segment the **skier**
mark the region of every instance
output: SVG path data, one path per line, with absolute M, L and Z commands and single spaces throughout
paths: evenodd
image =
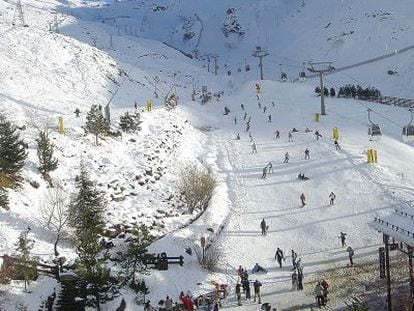
M 266 235 L 266 230 L 267 232 L 266 228 L 267 230 L 267 225 L 264 219 L 264 217 L 260 224 L 262 235 Z
M 285 158 L 283 162 L 284 163 L 288 163 L 289 162 L 290 156 L 288 152 L 285 153 Z
M 270 115 L 268 115 L 268 122 L 270 122 L 271 124 L 272 120 L 272 116 Z
M 267 108 L 266 104 L 263 108 L 263 113 L 265 113 L 267 109 Z
M 288 135 L 288 142 L 293 142 L 293 136 L 291 132 L 289 132 Z
M 234 120 L 234 124 L 237 124 L 237 117 L 235 115 Z
M 306 205 L 305 200 L 306 199 L 304 194 L 303 192 L 300 196 L 300 198 L 302 206 L 303 207 Z
M 271 160 L 267 165 L 269 175 L 271 173 L 273 173 L 273 168 Z
M 252 147 L 252 153 L 257 153 L 257 147 L 255 142 L 253 142 Z
M 342 239 L 341 240 L 342 247 L 345 247 L 347 245 L 346 242 L 346 236 L 347 234 L 343 232 L 340 232 L 340 236 L 338 238 Z
M 296 262 L 297 258 L 297 254 L 292 248 L 291 253 L 292 261 L 293 269 L 296 269 Z
M 241 108 L 244 112 L 245 108 L 243 104 L 242 105 L 241 103 Z
M 324 305 L 323 286 L 322 288 L 321 282 L 318 282 L 314 290 L 315 298 L 317 302 L 319 308 Z
M 240 283 L 237 283 L 236 285 L 236 289 L 235 289 L 237 301 L 238 306 L 239 306 L 243 305 L 241 303 L 241 287 Z
M 337 140 L 334 140 L 335 151 L 336 150 L 340 150 L 341 148 Z
M 305 156 L 304 159 L 307 160 L 305 159 L 310 159 L 310 152 L 308 148 L 306 148 L 304 152 Z
M 280 133 L 277 129 L 274 133 L 275 137 L 275 139 L 279 139 L 280 137 Z
M 268 166 L 265 166 L 263 169 L 263 173 L 261 178 L 264 179 L 265 179 L 267 174 Z
M 278 247 L 275 254 L 275 261 L 276 259 L 278 263 L 280 268 L 282 268 L 282 259 L 284 259 L 284 255 L 282 250 Z
M 291 279 L 292 277 L 292 290 L 293 290 L 297 289 L 298 283 L 298 273 L 297 275 L 296 269 L 295 269 L 292 274 Z
M 353 261 L 354 251 L 352 248 L 352 247 L 349 246 L 347 249 L 347 250 L 349 257 L 350 262 L 350 266 L 353 266 L 354 265 Z
M 262 283 L 256 279 L 253 285 L 254 287 L 254 302 L 256 302 L 256 295 L 258 298 L 258 304 L 261 304 L 261 299 L 260 288 L 262 285 Z
M 332 191 L 329 196 L 330 200 L 330 205 L 334 205 L 334 202 L 336 198 L 336 196 Z
M 321 139 L 322 135 L 316 130 L 314 134 L 315 134 L 317 140 L 319 140 L 320 137 Z

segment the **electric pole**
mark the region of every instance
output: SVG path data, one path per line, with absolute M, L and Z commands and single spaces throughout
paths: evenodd
M 334 70 L 334 66 L 331 66 L 332 62 L 319 62 L 317 63 L 311 62 L 309 63 L 310 67 L 308 69 L 309 71 L 314 73 L 318 73 L 320 78 L 320 86 L 321 92 L 320 90 L 321 96 L 321 115 L 326 115 L 325 105 L 324 98 L 324 92 L 323 75 L 324 73 L 329 72 Z
M 256 49 L 257 50 L 253 52 L 252 56 L 254 57 L 258 57 L 259 59 L 260 77 L 261 81 L 262 80 L 264 79 L 263 72 L 263 58 L 269 55 L 270 54 L 260 48 L 262 47 L 261 46 L 257 46 Z
M 217 75 L 217 73 L 218 67 L 217 60 L 219 56 L 215 54 L 214 54 L 211 56 L 214 60 L 214 74 Z

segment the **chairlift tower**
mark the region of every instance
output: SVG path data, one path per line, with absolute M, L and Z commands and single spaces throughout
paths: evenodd
M 12 25 L 16 25 L 16 18 L 22 24 L 20 25 L 24 27 L 28 27 L 28 26 L 25 22 L 24 16 L 21 3 L 21 0 L 17 0 L 14 14 L 12 22 Z
M 253 52 L 252 56 L 254 57 L 258 57 L 259 59 L 260 77 L 261 80 L 264 80 L 263 73 L 263 58 L 269 55 L 270 54 L 265 51 L 266 50 L 262 50 L 261 46 L 257 46 L 255 51 Z
M 324 97 L 324 93 L 323 74 L 325 73 L 333 71 L 335 69 L 332 65 L 331 66 L 332 62 L 326 61 L 324 62 L 309 62 L 310 67 L 307 69 L 311 72 L 319 74 L 320 79 L 321 99 L 321 115 L 326 115 Z

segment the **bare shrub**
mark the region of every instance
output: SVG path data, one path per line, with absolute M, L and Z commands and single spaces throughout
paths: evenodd
M 180 175 L 179 190 L 183 195 L 184 202 L 188 208 L 191 213 L 197 209 L 205 210 L 213 194 L 214 189 L 216 185 L 216 181 L 214 177 L 204 168 L 200 168 L 194 165 L 190 165 L 185 168 L 181 170 Z
M 217 271 L 220 261 L 223 257 L 223 253 L 221 247 L 216 243 L 210 243 L 212 244 L 208 244 L 204 250 L 204 258 L 203 255 L 203 251 L 202 247 L 198 244 L 194 246 L 194 249 L 197 256 L 197 258 L 201 266 L 207 270 L 213 272 Z

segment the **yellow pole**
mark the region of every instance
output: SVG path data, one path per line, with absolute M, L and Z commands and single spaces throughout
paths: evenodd
M 373 161 L 374 163 L 378 163 L 377 152 L 377 150 L 373 150 Z
M 315 113 L 314 117 L 314 121 L 317 122 L 319 122 L 320 118 L 320 114 L 319 113 Z
M 62 116 L 60 116 L 59 119 L 59 134 L 62 134 L 63 136 L 64 132 L 64 120 Z

